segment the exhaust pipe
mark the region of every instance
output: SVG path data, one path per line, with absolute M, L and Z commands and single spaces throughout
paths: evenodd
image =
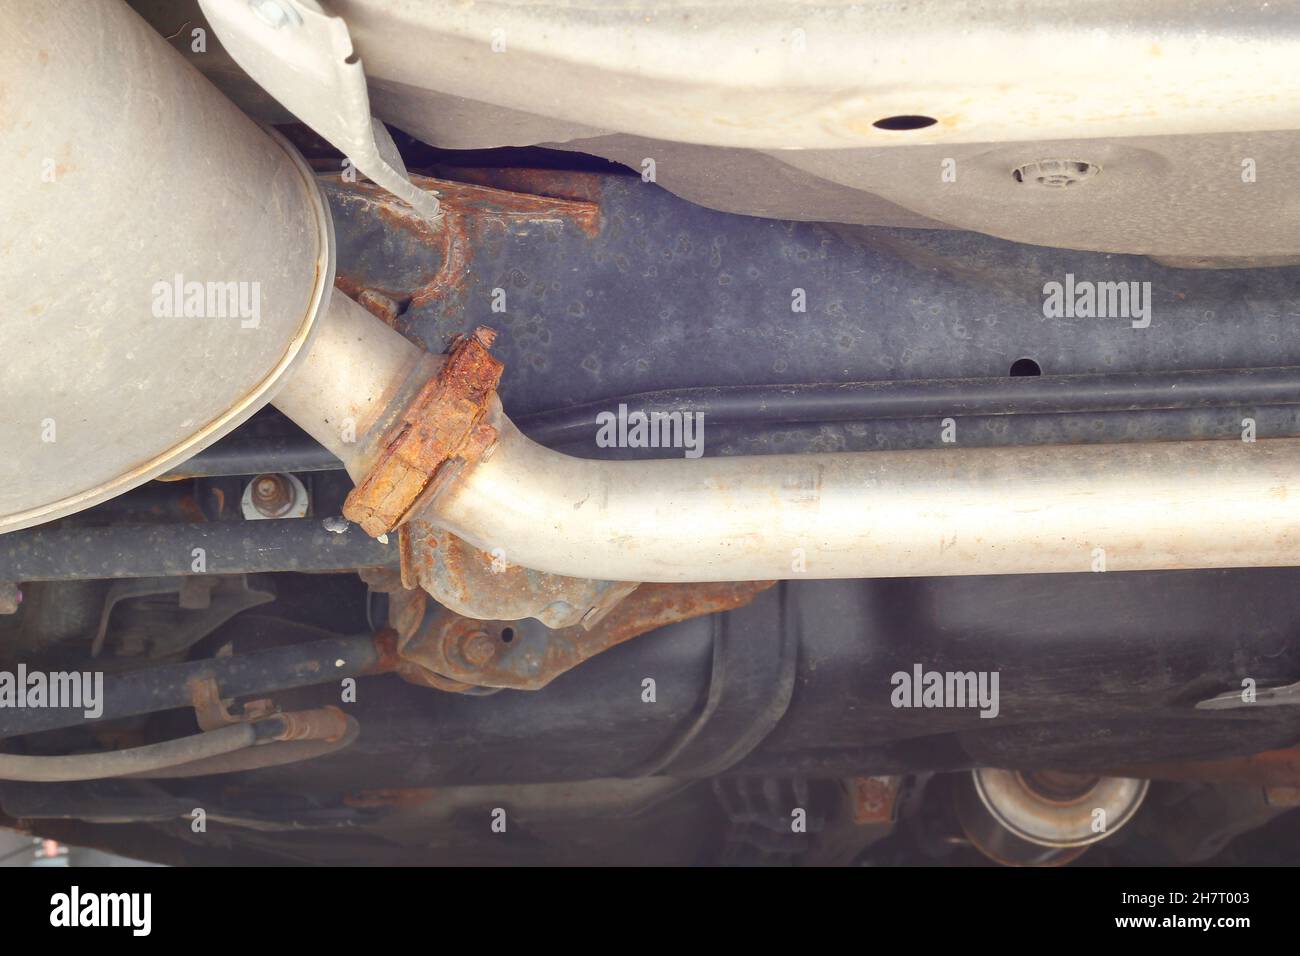
M 1294 564 L 1300 540 L 1300 440 L 890 452 L 637 462 L 580 461 L 542 448 L 521 435 L 501 410 L 494 388 L 501 370 L 481 340 L 463 342 L 446 360 L 429 356 L 343 295 L 329 296 L 334 269 L 330 219 L 310 172 L 293 151 L 252 124 L 123 3 L 98 0 L 91 18 L 84 4 L 58 0 L 0 19 L 0 121 L 11 180 L 0 217 L 0 293 L 7 307 L 0 352 L 10 361 L 0 386 L 5 454 L 0 457 L 0 531 L 29 526 L 88 506 L 149 479 L 218 438 L 270 399 L 343 461 L 358 484 L 346 513 L 376 537 L 416 522 L 451 532 L 512 565 L 569 579 L 566 601 L 584 615 L 592 581 L 673 582 L 1272 566 Z M 542 582 L 543 600 L 554 603 L 554 582 Z M 424 536 L 403 533 L 406 549 Z
M 1276 566 L 1293 565 L 1300 550 L 1300 440 L 940 450 L 634 462 L 596 462 L 572 459 L 537 446 L 505 422 L 498 450 L 433 505 L 435 521 L 484 550 L 503 548 L 511 561 L 557 574 L 655 582 L 961 575 Z
M 478 455 L 457 452 L 443 462 L 401 451 L 428 473 L 405 510 L 393 509 L 394 520 L 374 525 L 352 499 L 352 515 L 375 535 L 414 519 L 446 529 L 480 549 L 523 567 L 566 577 L 645 582 L 674 582 L 1078 572 L 1294 565 L 1300 550 L 1300 440 L 1208 441 L 631 461 L 586 461 L 551 451 L 524 437 L 505 415 L 492 394 L 483 403 L 483 423 L 494 435 Z M 414 418 L 437 430 L 440 408 L 427 404 L 406 415 L 369 397 L 413 393 L 411 378 L 424 353 L 354 303 L 331 312 L 311 359 L 278 397 L 276 404 L 342 459 L 354 478 L 363 483 Z M 334 423 L 360 414 L 367 427 L 360 440 L 346 441 Z M 350 369 L 345 392 L 334 397 L 330 380 Z M 455 475 L 438 476 L 450 464 Z

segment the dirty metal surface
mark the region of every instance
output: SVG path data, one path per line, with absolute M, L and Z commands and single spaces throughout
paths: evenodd
M 1300 673 L 1300 651 L 1293 638 L 1300 615 L 1300 568 L 1256 572 L 1146 572 L 1000 578 L 784 582 L 731 612 L 682 621 L 611 648 L 556 678 L 540 693 L 496 693 L 490 703 L 468 693 L 436 693 L 394 675 L 398 619 L 391 616 L 387 650 L 367 654 L 363 669 L 389 673 L 360 683 L 358 703 L 348 707 L 367 729 L 343 757 L 261 772 L 262 782 L 290 793 L 626 777 L 646 772 L 683 779 L 724 772 L 753 776 L 802 774 L 818 778 L 956 770 L 976 765 L 1116 772 L 1115 753 L 1131 755 L 1130 764 L 1219 757 L 1290 747 L 1300 736 L 1300 714 L 1283 706 L 1241 713 L 1195 711 L 1192 706 L 1207 690 L 1237 682 L 1243 666 L 1262 683 Z M 1001 716 L 987 721 L 972 709 L 899 710 L 890 702 L 891 676 L 919 659 L 953 671 L 996 669 L 1002 674 Z M 275 699 L 296 710 L 338 703 L 337 680 Z M 1115 658 L 1145 694 L 1097 676 L 1098 650 Z M 218 669 L 224 691 L 265 696 L 269 682 L 232 680 Z M 257 632 L 264 646 L 303 638 L 297 627 Z M 649 707 L 638 692 L 646 676 L 657 679 L 658 701 Z M 350 652 L 331 646 L 319 659 L 331 661 Z M 430 606 L 422 591 L 402 592 Z M 971 635 L 954 646 L 952 634 Z
M 283 724 L 283 729 L 271 738 L 276 741 L 319 741 L 334 742 L 342 739 L 348 731 L 349 725 L 348 715 L 338 707 L 333 705 L 301 711 L 292 711 L 274 714 L 274 718 Z
M 578 626 L 550 630 L 531 621 L 487 621 L 465 618 L 444 609 L 431 609 L 415 631 L 404 635 L 398 649 L 403 660 L 447 679 L 473 686 L 536 690 L 590 658 L 642 634 L 667 625 L 744 606 L 775 582 L 766 581 L 677 585 L 643 584 L 609 611 L 600 622 L 589 628 Z
M 549 175 L 537 174 L 500 188 L 419 176 L 412 179 L 423 190 L 435 194 L 441 202 L 442 216 L 435 225 L 371 184 L 345 181 L 338 175 L 322 175 L 319 180 L 334 213 L 352 235 L 348 271 L 336 277 L 338 286 L 406 333 L 409 327 L 396 320 L 409 309 L 437 308 L 453 314 L 470 306 L 465 294 L 478 291 L 481 259 L 516 255 L 535 242 L 557 243 L 571 232 L 593 240 L 601 230 L 600 179 L 591 176 L 585 185 L 587 198 L 571 199 L 532 192 L 549 181 Z
M 1250 784 L 1272 787 L 1300 789 L 1300 745 L 1292 747 L 1214 760 L 1176 760 L 1127 766 L 1120 771 L 1125 775 L 1160 780 Z
M 114 580 L 108 587 L 90 649 L 91 657 L 99 657 L 111 639 L 116 654 L 145 653 L 155 657 L 165 657 L 188 648 L 229 619 L 249 608 L 267 604 L 275 599 L 275 592 L 264 583 L 250 580 L 246 575 L 230 576 L 204 575 L 200 576 L 161 578 L 123 578 Z
M 219 521 L 200 523 L 124 524 L 101 527 L 51 526 L 20 530 L 0 537 L 0 580 L 51 581 L 91 578 L 161 578 L 196 574 L 194 549 L 203 549 L 205 574 L 239 574 L 269 571 L 351 571 L 357 568 L 397 565 L 397 544 L 380 542 L 335 517 L 305 519 L 272 519 L 253 522 Z
M 440 174 L 476 180 L 473 187 L 426 178 L 458 226 L 441 233 L 367 186 L 323 178 L 338 232 L 340 286 L 354 296 L 370 289 L 387 299 L 381 312 L 405 336 L 436 352 L 452 337 L 487 323 L 501 331 L 493 351 L 510 369 L 499 389 L 505 410 L 528 433 L 527 415 L 596 402 L 613 409 L 622 396 L 667 390 L 826 383 L 1005 378 L 1017 360 L 1032 359 L 1044 376 L 1275 367 L 1300 364 L 1300 268 L 1193 270 L 1167 268 L 1148 259 L 1021 245 L 972 233 L 860 227 L 756 219 L 700 208 L 636 177 L 532 170 L 440 169 Z M 1260 436 L 1300 435 L 1295 408 L 1243 399 L 1238 406 L 1014 415 L 959 414 L 963 447 L 1239 437 L 1243 415 L 1255 417 Z M 859 421 L 808 422 L 779 427 L 710 425 L 704 455 L 934 447 L 938 432 L 931 419 L 863 418 Z M 1121 318 L 1045 318 L 1043 286 L 1069 274 L 1083 280 L 1150 283 L 1151 326 L 1140 330 Z M 590 457 L 651 457 L 659 450 L 598 448 L 593 431 L 587 442 L 565 445 Z M 806 312 L 792 310 L 795 289 L 805 292 Z
M 488 351 L 495 336 L 490 329 L 480 328 L 454 342 L 439 372 L 422 388 L 383 441 L 378 460 L 349 496 L 344 506 L 344 515 L 375 537 L 394 529 L 426 492 L 436 493 L 439 482 L 449 479 L 456 462 L 472 464 L 488 453 L 496 440 L 496 431 L 484 421 L 503 367 Z
M 589 628 L 637 586 L 634 582 L 619 582 L 575 578 L 541 572 L 509 563 L 504 553 L 488 554 L 416 515 L 399 528 L 402 582 L 408 588 L 422 588 L 455 614 L 482 620 L 517 620 L 534 617 L 550 628 L 562 628 L 580 624 Z

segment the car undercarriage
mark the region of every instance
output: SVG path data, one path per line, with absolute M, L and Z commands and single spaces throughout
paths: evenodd
M 0 152 L 12 174 L 0 210 L 0 826 L 173 865 L 1277 865 L 1294 863 L 1300 804 L 1300 197 L 1298 191 L 1300 9 L 1293 4 L 1117 3 L 403 3 L 397 0 L 20 3 L 0 12 Z

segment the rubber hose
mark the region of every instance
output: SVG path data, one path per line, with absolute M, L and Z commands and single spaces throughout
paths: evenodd
M 347 720 L 347 732 L 336 741 L 316 740 L 274 741 L 257 747 L 181 765 L 130 774 L 133 779 L 178 779 L 241 772 L 279 766 L 315 759 L 344 749 L 357 739 L 360 729 L 357 721 L 349 716 Z
M 257 743 L 261 735 L 253 724 L 241 723 L 190 736 L 143 746 L 114 751 L 62 756 L 35 756 L 0 754 L 0 779 L 31 782 L 62 782 L 101 779 L 139 773 L 187 764 L 244 750 Z

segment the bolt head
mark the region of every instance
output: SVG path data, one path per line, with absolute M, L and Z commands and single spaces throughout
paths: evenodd
M 295 489 L 289 478 L 281 474 L 265 474 L 256 477 L 251 481 L 250 496 L 251 504 L 258 513 L 266 517 L 280 517 L 292 510 L 295 500 Z
M 484 631 L 475 631 L 465 636 L 461 643 L 460 654 L 464 661 L 472 667 L 482 667 L 491 662 L 496 652 L 496 645 L 492 638 Z

